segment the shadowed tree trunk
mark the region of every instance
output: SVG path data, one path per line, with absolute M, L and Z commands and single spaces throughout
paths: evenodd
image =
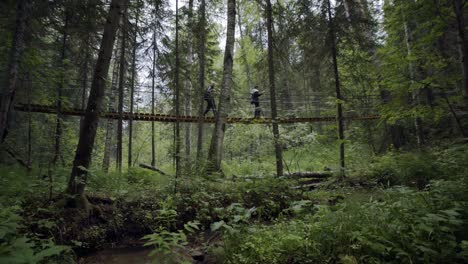
M 134 99 L 135 82 L 136 68 L 136 61 L 137 39 L 138 32 L 139 12 L 139 7 L 137 7 L 136 10 L 136 18 L 135 23 L 133 43 L 132 58 L 132 68 L 131 79 L 130 102 L 130 107 L 129 126 L 128 159 L 128 168 L 132 167 L 132 154 L 133 132 L 133 121 Z M 138 0 L 137 5 L 140 5 L 140 2 Z
M 119 77 L 118 100 L 118 111 L 117 134 L 117 145 L 116 166 L 120 174 L 122 172 L 123 150 L 123 114 L 124 88 L 126 77 L 126 44 L 127 40 L 128 12 L 128 6 L 125 6 L 122 21 L 121 49 L 120 56 Z
M 275 79 L 274 61 L 273 46 L 273 29 L 272 6 L 270 0 L 266 0 L 267 31 L 268 37 L 268 57 L 269 79 L 270 90 L 271 110 L 272 123 L 273 131 L 274 141 L 276 161 L 276 169 L 278 177 L 283 176 L 283 167 L 282 146 L 280 140 L 279 128 L 277 116 L 277 104 L 276 100 Z
M 189 0 L 188 21 L 188 39 L 187 60 L 188 68 L 187 72 L 186 85 L 187 89 L 186 102 L 185 107 L 186 105 L 186 115 L 191 117 L 192 113 L 192 91 L 193 87 L 192 80 L 192 75 L 193 53 L 193 0 Z M 191 152 L 192 136 L 192 127 L 191 123 L 186 123 L 185 128 L 185 155 L 187 159 L 190 159 Z
M 247 78 L 248 91 L 250 94 L 250 91 L 253 87 L 250 70 L 250 66 L 248 62 L 247 55 L 247 53 L 245 49 L 244 40 L 244 36 L 242 28 L 242 24 L 240 8 L 240 4 L 238 3 L 236 7 L 238 19 L 237 25 L 238 24 L 240 38 L 239 42 L 241 53 L 242 62 L 244 63 L 244 67 Z
M 85 108 L 86 104 L 86 99 L 88 83 L 89 59 L 90 60 L 91 59 L 90 50 L 89 52 L 89 47 L 86 47 L 85 54 L 85 59 L 84 64 L 82 70 L 82 79 L 83 77 L 82 84 L 82 91 L 80 108 L 83 109 Z
M 90 166 L 92 153 L 95 141 L 99 118 L 105 93 L 106 80 L 108 76 L 108 72 L 115 38 L 120 18 L 120 13 L 124 5 L 128 1 L 120 0 L 112 0 L 106 23 L 104 26 L 104 31 L 98 57 L 95 68 L 89 98 L 82 125 L 80 128 L 80 134 L 72 169 L 70 177 L 68 182 L 67 193 L 75 197 L 74 203 L 68 205 L 89 210 L 89 203 L 84 194 L 87 178 L 87 170 Z
M 335 31 L 334 22 L 332 19 L 330 0 L 327 0 L 327 11 L 328 15 L 329 31 L 331 43 L 331 47 L 333 66 L 335 82 L 335 88 L 337 101 L 337 112 L 338 134 L 338 138 L 340 142 L 339 147 L 340 171 L 341 176 L 345 178 L 345 164 L 344 139 L 344 131 L 343 116 L 342 103 L 343 97 L 342 99 L 337 60 L 337 50 L 336 35 Z
M 199 27 L 198 25 L 199 43 L 198 52 L 199 66 L 198 81 L 199 85 L 198 89 L 199 109 L 198 131 L 197 140 L 197 160 L 201 160 L 203 153 L 203 123 L 204 101 L 201 95 L 203 95 L 205 87 L 205 67 L 206 31 L 206 27 L 205 0 L 200 0 L 199 15 Z
M 465 101 L 465 103 L 468 107 L 468 41 L 466 37 L 465 21 L 464 14 L 464 6 L 466 3 L 466 1 L 460 0 L 453 0 L 453 4 L 455 12 L 457 22 L 458 36 L 459 40 L 458 44 L 460 57 L 461 66 L 463 78 L 463 94 Z
M 106 133 L 104 147 L 104 151 L 102 168 L 106 174 L 108 172 L 110 167 L 111 149 L 113 145 L 113 139 L 115 128 L 115 121 L 112 119 L 106 119 Z M 109 102 L 108 103 L 108 108 L 109 112 L 115 112 L 116 106 L 115 100 L 117 89 L 117 85 L 119 72 L 118 61 L 117 62 L 118 53 L 115 49 L 114 54 L 113 70 L 111 82 L 111 88 L 108 93 Z
M 230 100 L 232 84 L 232 78 L 235 36 L 236 2 L 235 0 L 228 0 L 227 17 L 227 26 L 226 43 L 224 57 L 224 64 L 222 84 L 218 107 L 218 112 L 216 116 L 216 122 L 211 141 L 210 149 L 208 155 L 208 160 L 212 163 L 214 171 L 221 171 L 221 165 L 223 150 L 224 133 L 225 133 L 227 115 L 230 107 Z
M 29 12 L 31 8 L 32 0 L 19 0 L 17 4 L 16 17 L 16 24 L 9 56 L 9 62 L 5 79 L 2 83 L 3 85 L 0 95 L 0 143 L 3 143 L 8 133 L 9 127 L 10 117 L 12 109 L 12 104 L 14 100 L 16 91 L 16 85 L 18 73 L 18 69 L 24 47 L 24 35 L 26 26 L 26 22 L 29 16 Z
M 56 109 L 57 113 L 56 120 L 55 139 L 54 150 L 54 155 L 52 161 L 52 165 L 56 167 L 57 160 L 61 159 L 63 163 L 63 158 L 61 152 L 61 141 L 63 130 L 63 116 L 61 112 L 62 110 L 62 104 L 63 88 L 66 71 L 65 66 L 66 53 L 68 33 L 69 14 L 66 6 L 65 8 L 65 16 L 62 39 L 62 44 L 60 56 L 61 72 L 60 80 L 57 88 L 57 92 Z
M 156 39 L 157 29 L 156 25 L 158 9 L 158 3 L 155 3 L 154 18 L 153 40 L 152 46 L 153 44 L 153 52 L 152 71 L 151 75 L 152 79 L 151 106 L 151 112 L 153 116 L 155 113 L 155 81 L 156 75 L 155 77 L 156 63 Z M 155 149 L 155 123 L 153 120 L 151 123 L 151 164 L 154 168 L 156 166 Z
M 424 138 L 423 134 L 422 121 L 420 117 L 416 115 L 414 122 L 415 127 L 416 131 L 416 137 L 418 146 L 421 147 L 424 143 Z M 412 54 L 411 43 L 411 34 L 409 29 L 408 24 L 405 20 L 404 25 L 405 41 L 407 49 L 407 54 L 408 58 L 410 58 Z M 413 64 L 410 60 L 408 63 L 410 78 L 411 79 L 410 84 L 414 83 L 416 77 L 414 68 Z M 412 99 L 414 103 L 418 106 L 420 105 L 420 99 L 419 97 L 420 91 L 419 89 L 417 90 L 411 91 L 412 95 Z
M 180 154 L 181 146 L 180 127 L 180 123 L 178 118 L 180 115 L 180 98 L 179 75 L 180 68 L 179 47 L 179 20 L 178 13 L 179 15 L 178 5 L 179 1 L 176 0 L 176 17 L 175 48 L 175 73 L 174 77 L 175 91 L 175 112 L 177 119 L 175 126 L 175 163 L 176 171 L 175 192 L 177 189 L 177 179 L 180 175 L 181 171 L 181 163 L 180 165 L 181 159 Z

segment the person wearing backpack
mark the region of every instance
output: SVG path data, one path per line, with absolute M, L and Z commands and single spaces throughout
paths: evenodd
M 207 102 L 207 106 L 204 112 L 204 117 L 211 109 L 213 112 L 214 116 L 216 116 L 217 115 L 215 99 L 214 98 L 214 88 L 215 84 L 213 81 L 205 92 L 203 99 Z
M 260 103 L 259 102 L 259 97 L 264 94 L 262 93 L 260 93 L 258 89 L 258 86 L 254 86 L 256 87 L 252 90 L 251 97 L 251 104 L 253 104 L 255 108 L 254 113 L 254 117 L 256 118 L 260 117 L 261 113 Z

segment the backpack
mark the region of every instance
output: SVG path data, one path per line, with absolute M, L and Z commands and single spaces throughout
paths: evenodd
M 203 98 L 205 100 L 210 100 L 212 96 L 211 95 L 211 90 L 209 89 L 205 91 Z

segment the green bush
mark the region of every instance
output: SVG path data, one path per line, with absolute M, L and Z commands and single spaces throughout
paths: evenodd
M 19 207 L 0 208 L 0 263 L 20 264 L 51 263 L 73 263 L 70 247 L 55 245 L 51 240 L 43 240 L 33 237 L 29 237 L 18 234 L 18 230 L 21 226 L 20 222 L 23 219 L 18 214 Z
M 366 174 L 368 178 L 375 179 L 380 184 L 388 186 L 399 185 L 404 185 L 417 187 L 421 189 L 433 179 L 441 179 L 443 174 L 439 166 L 435 163 L 436 157 L 429 153 L 396 153 L 392 152 L 377 158 L 368 165 L 370 165 Z
M 468 186 L 466 179 L 453 182 L 437 182 L 430 186 L 430 190 L 423 192 L 402 188 L 391 188 L 386 190 L 377 198 L 348 200 L 334 207 L 318 206 L 315 214 L 287 221 L 282 221 L 272 225 L 261 225 L 245 227 L 240 233 L 231 233 L 225 236 L 225 249 L 227 263 L 380 263 L 466 263 L 466 239 L 468 198 L 465 190 Z

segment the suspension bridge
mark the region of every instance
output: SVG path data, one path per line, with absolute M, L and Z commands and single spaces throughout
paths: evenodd
M 181 122 L 196 123 L 200 121 L 200 117 L 196 116 L 180 116 L 165 114 L 155 114 L 139 112 L 129 113 L 131 112 L 122 112 L 122 120 L 144 121 L 163 122 L 173 123 L 174 122 Z M 318 117 L 281 117 L 277 118 L 277 123 L 283 124 L 300 123 L 329 122 L 335 122 L 337 118 L 334 116 L 322 116 Z M 34 104 L 15 104 L 15 110 L 25 112 L 30 112 L 50 114 L 57 114 L 57 107 L 53 106 Z M 273 119 L 268 117 L 253 118 L 235 117 L 227 117 L 226 122 L 230 124 L 269 124 L 273 122 Z M 74 116 L 85 116 L 85 110 L 77 108 L 62 108 L 59 114 Z M 379 119 L 380 115 L 367 115 L 361 116 L 353 115 L 342 117 L 346 120 L 372 120 Z M 120 119 L 120 114 L 117 112 L 105 112 L 105 111 L 100 114 L 100 118 L 113 119 Z M 202 123 L 215 123 L 215 117 L 202 117 Z

